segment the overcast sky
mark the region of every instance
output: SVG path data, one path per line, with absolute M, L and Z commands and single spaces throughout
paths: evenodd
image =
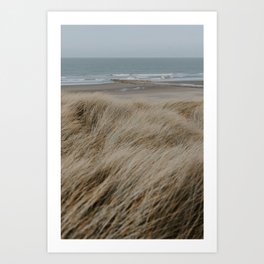
M 192 26 L 187 25 L 175 26 L 90 26 L 84 25 L 82 26 L 67 25 L 62 26 L 61 35 L 62 39 L 61 44 L 62 45 L 61 50 L 62 57 L 203 57 L 203 26 L 196 25 Z

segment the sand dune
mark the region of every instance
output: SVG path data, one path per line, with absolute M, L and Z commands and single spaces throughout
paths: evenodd
M 61 152 L 62 158 L 61 234 L 63 239 L 203 239 L 203 105 L 201 101 L 181 101 L 167 99 L 159 102 L 142 100 L 122 100 L 112 96 L 99 93 L 76 93 L 62 92 Z

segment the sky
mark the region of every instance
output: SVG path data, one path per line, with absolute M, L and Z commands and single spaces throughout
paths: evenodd
M 61 28 L 61 53 L 62 57 L 203 57 L 203 25 L 153 25 L 149 26 L 143 25 L 136 26 L 132 25 L 105 25 L 101 26 L 81 25 L 63 25 Z

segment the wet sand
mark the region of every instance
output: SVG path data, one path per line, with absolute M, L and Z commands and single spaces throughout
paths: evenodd
M 86 92 L 90 93 L 99 92 L 114 95 L 121 98 L 135 98 L 146 97 L 154 99 L 165 99 L 172 98 L 182 100 L 201 100 L 203 97 L 203 81 L 169 82 L 165 83 L 165 82 L 156 83 L 141 81 L 121 81 L 117 82 L 105 84 L 83 85 L 71 85 L 61 86 L 63 92 L 68 92 L 81 93 Z

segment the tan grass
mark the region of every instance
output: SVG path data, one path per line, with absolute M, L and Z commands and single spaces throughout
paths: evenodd
M 120 100 L 99 93 L 91 94 L 76 94 L 63 92 L 62 96 L 61 153 L 62 160 L 61 233 L 63 239 L 203 239 L 203 107 L 202 102 L 178 102 L 174 100 L 162 101 L 158 103 L 144 101 Z

